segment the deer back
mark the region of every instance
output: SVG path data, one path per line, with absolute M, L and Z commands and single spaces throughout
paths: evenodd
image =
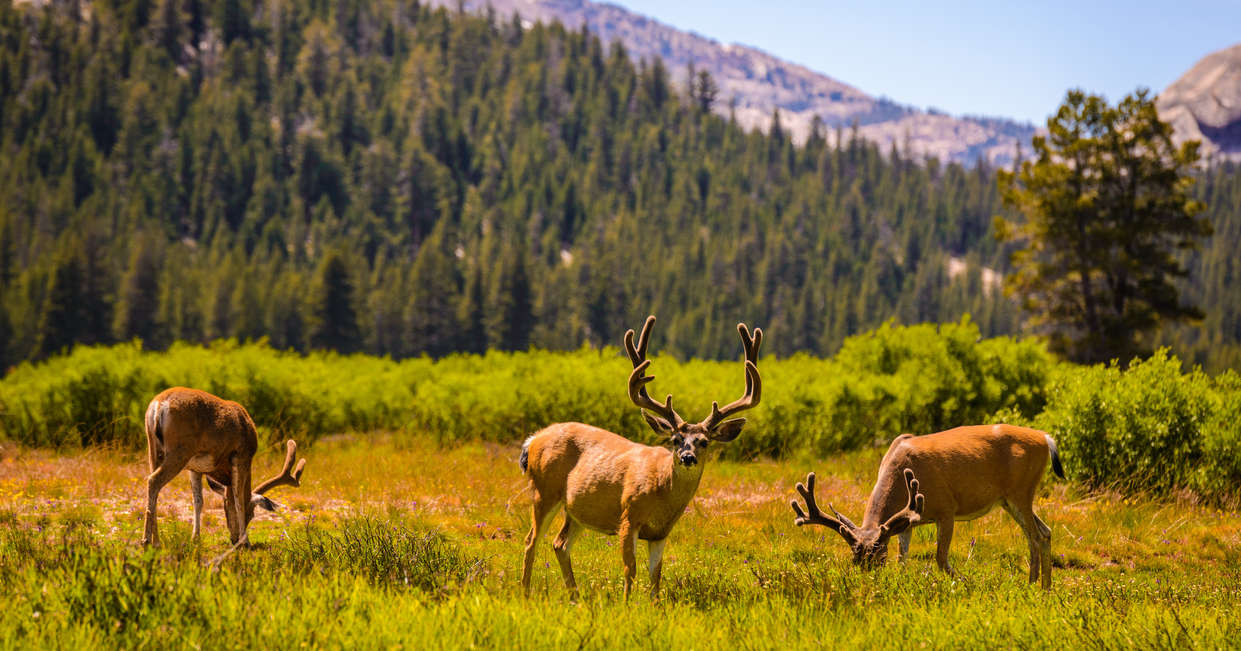
M 211 472 L 214 468 L 226 466 L 230 457 L 237 454 L 248 460 L 256 453 L 258 445 L 256 428 L 247 411 L 238 403 L 222 399 L 203 391 L 184 387 L 173 387 L 162 392 L 153 399 L 148 407 L 146 420 L 149 437 L 162 448 L 187 448 L 195 453 L 190 469 L 200 472 Z
M 878 478 L 866 510 L 863 527 L 884 521 L 887 516 L 904 508 L 908 499 L 901 474 L 906 467 L 912 469 L 920 483 L 920 491 L 925 497 L 924 521 L 949 519 L 960 520 L 981 516 L 1002 500 L 1019 502 L 1032 500 L 1047 465 L 1050 453 L 1045 432 L 1034 429 L 1002 424 L 961 427 L 923 436 L 902 435 L 894 440 L 881 462 Z

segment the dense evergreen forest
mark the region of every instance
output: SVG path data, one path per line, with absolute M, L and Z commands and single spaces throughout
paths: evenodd
M 227 337 L 262 339 L 279 348 L 357 350 L 399 357 L 467 351 L 614 345 L 649 312 L 660 315 L 660 351 L 711 358 L 736 356 L 731 326 L 741 319 L 767 329 L 770 353 L 834 353 L 846 336 L 885 322 L 955 321 L 968 311 L 984 335 L 1019 332 L 1022 315 L 995 283 L 1009 253 L 992 237 L 992 217 L 1001 211 L 994 171 L 982 163 L 969 168 L 880 150 L 847 130 L 818 128 L 805 144 L 794 144 L 774 114 L 769 132 L 748 132 L 714 109 L 723 101 L 707 76 L 628 58 L 623 48 L 556 24 L 523 28 L 520 20 L 432 10 L 413 1 L 145 0 L 50 3 L 42 8 L 0 0 L 0 360 L 5 365 L 54 353 L 74 344 L 140 339 L 149 347 Z M 1241 241 L 1241 172 L 1218 165 L 1204 173 L 1195 190 L 1206 202 L 1216 233 L 1193 258 L 1186 291 L 1208 314 L 1202 325 L 1164 334 L 1182 355 L 1212 367 L 1241 366 L 1241 299 L 1236 252 Z

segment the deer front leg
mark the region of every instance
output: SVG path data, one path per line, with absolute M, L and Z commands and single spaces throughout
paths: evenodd
M 898 560 L 902 563 L 906 561 L 907 559 L 912 537 L 913 527 L 910 528 L 898 535 L 899 553 Z
M 951 542 L 953 533 L 954 521 L 950 518 L 936 521 L 937 527 L 937 546 L 936 559 L 939 568 L 949 574 L 955 574 L 949 564 L 949 549 Z
M 621 543 L 622 558 L 624 569 L 624 594 L 627 603 L 630 594 L 633 582 L 636 576 L 636 556 L 635 552 L 637 537 L 640 527 L 627 520 L 623 519 L 618 533 Z
M 239 535 L 233 542 L 237 545 L 249 547 L 247 509 L 251 494 L 250 487 L 250 459 L 241 459 L 240 455 L 234 454 L 232 459 L 231 470 L 231 482 L 230 486 L 233 499 L 232 504 L 227 504 L 226 508 L 234 509 Z
M 239 537 L 238 524 L 236 514 L 236 510 L 232 508 L 233 500 L 230 479 L 230 484 L 225 485 L 224 492 L 222 497 L 224 506 L 223 511 L 225 515 L 226 524 L 229 534 L 230 544 L 234 544 Z
M 188 462 L 190 457 L 184 453 L 182 454 L 165 456 L 160 466 L 147 477 L 147 506 L 145 512 L 143 546 L 158 546 L 158 537 L 156 517 L 157 500 L 160 490 L 180 472 Z
M 202 474 L 191 470 L 189 474 L 192 495 L 193 507 L 192 541 L 197 543 L 200 538 L 202 510 L 203 508 L 203 487 Z
M 553 549 L 557 557 L 566 587 L 570 593 L 571 600 L 576 601 L 579 596 L 573 572 L 570 554 L 572 544 L 582 530 L 582 526 L 576 523 L 566 510 L 565 522 L 560 531 L 553 542 Z
M 648 569 L 651 585 L 651 595 L 652 599 L 658 599 L 660 588 L 662 569 L 662 555 L 667 539 L 664 539 L 648 541 Z

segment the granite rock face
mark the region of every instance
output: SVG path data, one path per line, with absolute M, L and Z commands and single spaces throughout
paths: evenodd
M 1211 158 L 1241 161 L 1241 44 L 1211 53 L 1203 58 L 1159 95 L 1157 105 L 1161 118 L 1174 126 L 1174 139 L 1178 142 L 1194 138 L 1202 141 L 1201 152 L 1205 160 Z
M 462 6 L 468 11 L 483 11 L 490 4 L 499 20 L 508 20 L 515 13 L 528 23 L 558 21 L 575 30 L 584 26 L 606 43 L 620 41 L 634 60 L 662 57 L 672 80 L 684 88 L 689 64 L 709 71 L 719 88 L 716 111 L 728 113 L 730 100 L 735 99 L 734 113 L 739 123 L 748 128 L 769 129 L 774 111 L 779 108 L 782 126 L 800 143 L 808 136 L 815 115 L 824 122 L 832 139 L 836 127 L 843 127 L 845 138 L 855 122 L 862 137 L 878 142 L 884 150 L 894 145 L 907 152 L 970 164 L 982 159 L 998 165 L 1011 163 L 1019 143 L 1027 154 L 1035 126 L 998 118 L 958 117 L 904 106 L 881 97 L 876 98 L 836 79 L 747 46 L 722 43 L 691 32 L 685 32 L 615 5 L 581 0 L 466 0 Z M 459 0 L 431 0 L 430 4 L 456 9 Z

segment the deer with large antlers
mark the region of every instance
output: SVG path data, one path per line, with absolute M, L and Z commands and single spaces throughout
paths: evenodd
M 1054 472 L 1063 479 L 1064 475 L 1054 439 L 1043 431 L 1002 424 L 961 427 L 925 436 L 901 435 L 893 441 L 881 462 L 877 479 L 860 527 L 828 505 L 835 517 L 824 514 L 816 504 L 814 472 L 808 474 L 805 484 L 795 486 L 807 505 L 805 512 L 797 501 L 792 502 L 796 525 L 823 525 L 838 532 L 853 551 L 853 562 L 869 570 L 885 563 L 890 537 L 899 536 L 900 561 L 906 559 L 914 527 L 932 523 L 937 525 L 937 564 L 943 571 L 952 572 L 947 559 L 955 522 L 977 519 L 999 504 L 1018 524 L 1027 538 L 1030 555 L 1030 583 L 1040 580 L 1044 589 L 1051 589 L 1051 530 L 1034 512 L 1032 504 L 1049 458 Z
M 271 489 L 281 485 L 299 486 L 306 461 L 302 459 L 295 464 L 297 446 L 293 439 L 288 440 L 286 458 L 281 473 L 263 482 L 251 492 L 251 461 L 258 447 L 256 428 L 247 411 L 239 404 L 196 389 L 174 387 L 161 392 L 149 404 L 144 418 L 148 444 L 148 456 L 151 473 L 147 479 L 147 502 L 143 545 L 158 545 L 156 510 L 158 494 L 163 487 L 184 469 L 189 469 L 194 511 L 192 537 L 196 541 L 200 538 L 204 476 L 211 489 L 223 496 L 225 514 L 231 542 L 236 546 L 248 546 L 248 527 L 257 506 L 273 512 L 279 506 L 264 495 Z
M 747 419 L 728 417 L 759 404 L 762 386 L 756 365 L 763 332 L 755 327 L 752 337 L 744 324 L 737 325 L 744 348 L 745 392 L 741 398 L 723 407 L 713 402 L 710 415 L 701 422 L 687 423 L 673 410 L 671 395 L 661 404 L 650 397 L 645 386 L 655 378 L 645 374 L 651 362 L 645 358 L 654 316 L 649 316 L 635 345 L 633 329 L 626 333 L 624 343 L 633 368 L 628 381 L 628 395 L 653 431 L 670 437 L 673 449 L 638 444 L 611 432 L 581 423 L 557 423 L 537 432 L 524 441 L 519 465 L 529 478 L 533 496 L 532 528 L 526 539 L 522 584 L 528 596 L 537 542 L 562 504 L 565 508 L 566 520 L 552 543 L 566 586 L 574 599 L 578 595 L 570 558 L 570 546 L 584 527 L 620 537 L 625 580 L 624 591 L 627 600 L 636 574 L 635 548 L 638 538 L 648 542 L 648 567 L 652 597 L 658 597 L 662 567 L 662 554 L 668 535 L 695 494 L 702 475 L 706 449 L 711 442 L 729 443 L 739 435 Z

